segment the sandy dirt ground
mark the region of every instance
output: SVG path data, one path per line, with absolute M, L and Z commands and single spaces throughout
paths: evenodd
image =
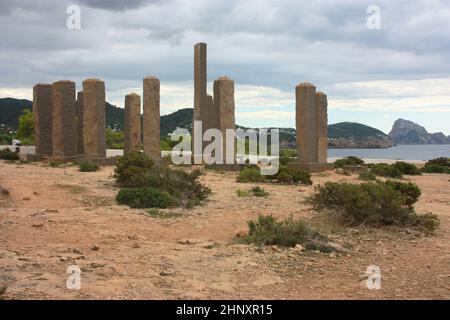
M 397 231 L 386 229 L 347 229 L 325 224 L 319 214 L 313 211 L 303 200 L 315 190 L 313 186 L 284 186 L 267 184 L 263 186 L 270 194 L 267 198 L 241 198 L 236 195 L 236 188 L 247 189 L 255 184 L 240 184 L 235 181 L 236 173 L 223 173 L 207 170 L 200 180 L 212 189 L 213 193 L 205 204 L 191 210 L 181 209 L 172 210 L 182 216 L 166 219 L 154 218 L 144 210 L 137 210 L 118 205 L 113 201 L 118 190 L 114 185 L 113 167 L 106 167 L 95 173 L 82 173 L 74 166 L 54 168 L 42 163 L 14 164 L 0 161 L 0 185 L 11 193 L 0 197 L 0 286 L 7 285 L 7 291 L 2 297 L 8 299 L 417 299 L 450 299 L 450 176 L 437 174 L 406 178 L 420 185 L 423 194 L 416 206 L 418 213 L 431 212 L 438 215 L 442 225 L 433 237 L 424 236 L 412 230 Z M 350 248 L 350 252 L 334 254 L 272 248 L 259 249 L 253 246 L 235 243 L 236 232 L 247 229 L 246 221 L 257 218 L 258 214 L 271 214 L 278 218 L 292 217 L 306 219 L 336 242 Z M 382 277 L 382 290 L 369 290 L 365 284 L 365 270 L 370 265 L 380 266 Z M 81 268 L 81 290 L 70 290 L 66 288 L 67 268 L 74 264 Z M 356 176 L 348 177 L 331 172 L 312 176 L 315 185 L 331 180 L 356 180 Z

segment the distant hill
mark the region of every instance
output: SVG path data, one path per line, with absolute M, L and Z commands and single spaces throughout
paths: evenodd
M 379 130 L 369 126 L 358 123 L 350 122 L 342 122 L 335 124 L 329 125 L 328 130 L 329 146 L 333 148 L 386 148 L 393 145 L 393 141 L 386 134 Z
M 425 128 L 411 121 L 403 119 L 399 119 L 394 122 L 393 127 L 389 135 L 393 141 L 397 144 L 450 144 L 450 136 L 445 136 L 442 132 L 434 133 L 428 133 Z

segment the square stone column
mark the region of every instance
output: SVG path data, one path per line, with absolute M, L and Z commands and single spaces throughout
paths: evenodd
M 223 155 L 224 163 L 226 162 L 227 156 L 230 160 L 232 157 L 234 164 L 236 156 L 235 135 L 233 135 L 233 141 L 227 141 L 226 129 L 230 129 L 235 130 L 235 111 L 234 88 L 234 81 L 227 77 L 221 77 L 214 81 L 214 108 L 218 113 L 218 129 L 222 132 L 223 140 L 223 148 L 224 146 Z M 233 144 L 233 154 L 226 154 L 226 148 L 227 142 Z
M 202 111 L 206 102 L 207 88 L 207 43 L 196 43 L 194 49 L 194 113 L 193 120 L 198 121 L 202 120 Z
M 63 80 L 52 83 L 52 102 L 53 106 L 52 115 L 52 131 L 53 153 L 54 156 L 65 158 L 66 157 L 72 157 L 76 155 L 77 138 L 76 117 L 75 83 L 69 80 Z
M 82 155 L 84 154 L 84 128 L 83 124 L 84 120 L 84 95 L 82 91 L 81 91 L 77 93 L 76 109 L 77 125 L 77 154 Z
M 317 145 L 318 144 L 317 137 L 317 123 L 316 100 L 316 87 L 309 83 L 301 83 L 296 88 L 296 123 L 297 147 L 299 162 L 302 163 L 317 163 L 317 156 L 318 152 Z
M 125 106 L 124 147 L 124 154 L 128 154 L 132 152 L 139 152 L 141 147 L 141 120 L 140 116 L 141 112 L 141 100 L 140 96 L 134 93 L 132 93 L 125 96 Z
M 327 102 L 327 96 L 322 92 L 316 92 L 317 125 L 318 149 L 317 159 L 318 163 L 327 163 L 328 138 L 328 131 Z
M 36 155 L 51 155 L 53 150 L 52 145 L 52 84 L 40 84 L 35 85 L 33 88 L 33 108 L 34 128 L 36 149 L 35 150 Z
M 88 79 L 83 82 L 84 108 L 83 128 L 84 134 L 84 153 L 87 158 L 106 158 L 106 144 L 105 129 L 106 125 L 105 104 L 105 86 L 104 82 L 98 79 Z
M 143 114 L 144 112 L 143 121 L 143 134 L 144 154 L 155 160 L 161 159 L 160 136 L 160 82 L 158 78 L 154 77 L 147 77 L 143 79 Z

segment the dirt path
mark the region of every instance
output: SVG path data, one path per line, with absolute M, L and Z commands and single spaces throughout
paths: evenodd
M 385 230 L 345 230 L 329 234 L 335 241 L 349 243 L 353 248 L 350 254 L 327 254 L 289 250 L 258 249 L 233 242 L 236 232 L 246 229 L 246 221 L 256 218 L 260 214 L 271 214 L 280 218 L 291 215 L 316 222 L 317 216 L 303 201 L 313 191 L 313 187 L 265 185 L 269 198 L 238 198 L 236 188 L 247 189 L 254 185 L 236 183 L 234 174 L 209 171 L 200 179 L 214 191 L 206 205 L 190 210 L 176 210 L 182 217 L 170 219 L 151 218 L 144 210 L 136 210 L 116 205 L 114 199 L 117 190 L 114 186 L 111 167 L 92 173 L 79 173 L 76 167 L 54 168 L 41 164 L 16 165 L 0 161 L 0 186 L 10 191 L 10 197 L 0 197 L 0 282 L 8 285 L 7 298 L 22 299 L 117 299 L 121 298 L 132 299 L 286 299 L 411 298 L 450 298 L 450 184 L 448 175 L 427 175 L 409 178 L 421 187 L 423 194 L 416 207 L 418 212 L 434 212 L 441 220 L 441 227 L 434 237 L 425 237 L 409 232 L 396 233 Z M 368 265 L 380 266 L 382 274 L 382 290 L 368 290 L 363 284 L 363 275 Z M 67 268 L 71 265 L 78 265 L 82 271 L 82 290 L 70 290 L 66 288 Z M 314 184 L 330 180 L 351 180 L 357 178 L 333 174 L 326 176 L 313 176 Z

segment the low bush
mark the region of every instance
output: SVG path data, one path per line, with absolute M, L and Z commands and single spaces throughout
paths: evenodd
M 20 160 L 20 158 L 19 154 L 12 151 L 9 148 L 5 148 L 7 149 L 0 150 L 0 159 L 5 160 L 13 161 L 18 160 Z
M 411 183 L 407 183 L 389 181 L 385 182 L 369 182 L 358 184 L 354 184 L 343 182 L 327 182 L 323 185 L 316 188 L 316 193 L 308 200 L 316 211 L 321 211 L 337 217 L 344 225 L 353 226 L 363 225 L 378 226 L 389 225 L 408 226 L 412 226 L 425 229 L 432 232 L 438 223 L 437 217 L 432 215 L 425 217 L 414 212 L 413 204 L 416 202 L 420 195 L 420 189 L 415 185 Z M 436 220 L 433 224 L 430 220 Z
M 361 172 L 358 177 L 359 180 L 368 181 L 375 181 L 377 179 L 375 174 L 371 172 L 367 171 L 363 172 Z
M 450 158 L 442 157 L 434 159 L 433 159 L 426 162 L 425 166 L 432 166 L 430 165 L 442 166 L 450 168 Z
M 244 182 L 242 183 L 251 182 L 263 182 L 266 180 L 266 176 L 262 175 L 261 174 L 260 169 L 257 167 L 252 167 L 250 168 L 245 168 L 239 172 L 237 179 L 238 182 Z
M 116 201 L 121 204 L 127 205 L 133 208 L 166 208 L 173 207 L 178 205 L 178 201 L 166 191 L 162 191 L 156 188 L 152 187 L 140 187 L 136 188 L 125 188 L 119 191 L 116 197 Z
M 369 167 L 370 172 L 371 172 L 377 176 L 395 178 L 402 178 L 402 174 L 400 170 L 393 165 L 391 165 L 383 163 L 378 163 L 380 164 L 371 164 Z
M 270 245 L 276 245 L 289 247 L 293 247 L 298 244 L 305 245 L 310 241 L 314 239 L 324 239 L 318 232 L 314 230 L 303 221 L 301 220 L 294 221 L 292 217 L 290 217 L 282 221 L 278 221 L 271 215 L 266 216 L 260 215 L 256 221 L 249 221 L 248 224 L 249 230 L 248 235 L 243 238 L 243 241 L 247 243 L 252 243 L 259 246 Z
M 251 193 L 249 191 L 240 189 L 238 189 L 237 188 L 236 193 L 239 197 L 250 197 L 251 195 Z
M 94 172 L 98 170 L 99 168 L 99 166 L 97 164 L 89 162 L 81 162 L 77 165 L 79 166 L 79 171 L 84 172 Z
M 394 168 L 398 170 L 401 174 L 406 175 L 421 175 L 422 173 L 418 167 L 416 165 L 409 163 L 401 161 L 394 163 L 393 166 Z
M 443 173 L 450 174 L 450 158 L 442 157 L 434 159 L 433 159 L 426 162 L 424 167 L 420 170 L 424 173 Z
M 312 185 L 311 176 L 308 172 L 302 170 L 281 166 L 277 174 L 269 176 L 261 175 L 260 169 L 256 167 L 246 168 L 240 171 L 236 181 L 240 182 L 270 182 L 286 184 L 300 184 Z
M 258 186 L 256 186 L 252 188 L 251 191 L 253 195 L 253 196 L 258 197 L 266 197 L 270 194 L 267 192 L 262 188 Z
M 114 175 L 119 186 L 124 187 L 133 188 L 152 187 L 167 193 L 177 200 L 177 204 L 184 207 L 191 207 L 200 203 L 207 198 L 211 191 L 210 189 L 202 185 L 198 180 L 201 173 L 197 170 L 190 173 L 180 170 L 175 170 L 162 166 L 158 166 L 149 158 L 143 154 L 138 152 L 131 153 L 119 159 L 116 166 Z
M 299 183 L 307 185 L 312 185 L 311 175 L 307 172 L 302 170 L 291 168 L 281 166 L 277 174 L 273 176 L 268 176 L 268 179 L 278 181 L 276 182 L 287 184 L 297 184 Z
M 334 164 L 335 166 L 335 168 L 343 168 L 343 166 L 348 165 L 360 165 L 364 164 L 364 161 L 361 159 L 357 157 L 353 156 L 350 156 L 345 158 L 336 160 Z
M 386 185 L 401 193 L 405 198 L 405 200 L 404 204 L 412 208 L 413 204 L 417 202 L 421 194 L 421 190 L 420 189 L 416 184 L 409 182 L 404 182 L 388 180 L 384 182 L 381 182 Z
M 450 174 L 450 168 L 444 167 L 446 166 L 434 165 L 429 165 L 425 166 L 420 170 L 424 173 L 443 173 Z

